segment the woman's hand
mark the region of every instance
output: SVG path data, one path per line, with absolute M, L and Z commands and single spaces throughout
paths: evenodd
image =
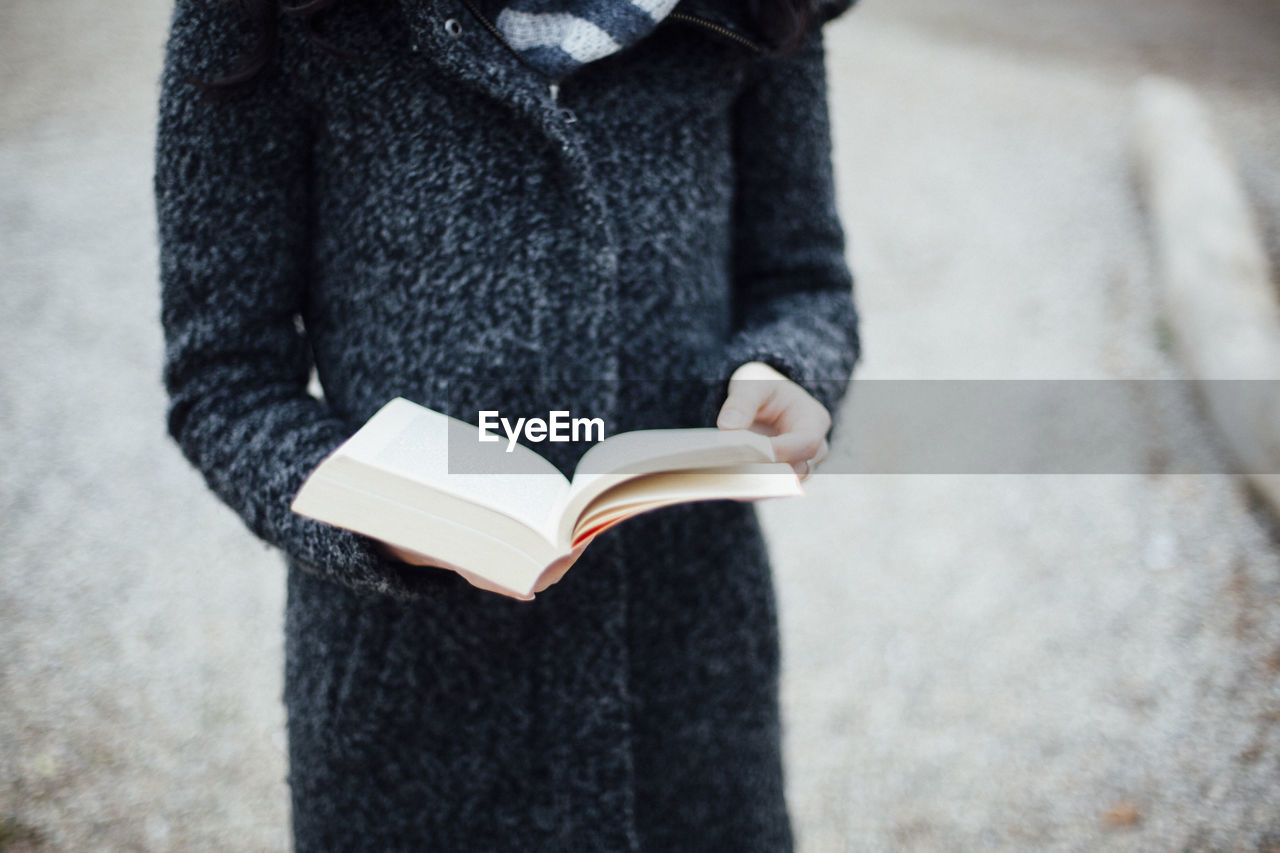
M 416 566 L 454 571 L 475 587 L 522 601 L 532 601 L 535 595 L 522 596 L 517 595 L 510 590 L 496 585 L 464 569 L 417 552 L 405 549 L 380 541 L 377 548 L 386 556 Z M 581 555 L 589 543 L 589 538 L 568 555 L 555 561 L 542 572 L 533 593 L 540 592 L 559 581 Z
M 815 467 L 827 457 L 829 448 L 826 436 L 831 426 L 831 417 L 827 409 L 803 388 L 766 363 L 756 361 L 743 364 L 734 371 L 729 382 L 728 392 L 717 419 L 717 426 L 723 429 L 747 428 L 771 437 L 775 457 L 778 461 L 789 462 L 801 480 L 806 479 Z

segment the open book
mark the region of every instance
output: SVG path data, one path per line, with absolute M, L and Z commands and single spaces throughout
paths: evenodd
M 521 596 L 528 596 L 550 564 L 610 527 L 636 514 L 677 503 L 717 499 L 751 500 L 804 494 L 790 464 L 775 462 L 769 437 L 751 431 L 710 428 L 642 430 L 613 435 L 585 451 L 569 481 L 548 461 L 524 445 L 479 440 L 478 427 L 398 397 L 385 404 L 364 426 L 323 460 L 305 481 L 291 504 L 293 512 L 412 550 L 468 571 Z

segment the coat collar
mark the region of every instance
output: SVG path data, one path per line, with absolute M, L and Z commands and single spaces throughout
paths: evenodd
M 480 31 L 483 25 L 476 14 L 484 16 L 484 4 L 476 0 L 397 0 L 409 27 L 414 45 L 428 60 L 440 65 L 455 79 L 534 114 L 545 111 L 547 81 L 530 72 L 503 43 L 496 34 Z M 728 30 L 729 37 L 767 52 L 775 46 L 755 27 L 743 0 L 679 0 L 672 13 L 687 16 L 685 20 L 676 19 L 669 23 L 687 26 L 703 25 Z M 850 7 L 856 0 L 813 0 L 817 21 L 824 23 Z M 470 29 L 484 38 L 462 39 L 450 34 L 445 22 L 452 18 L 460 20 L 465 30 Z
M 455 17 L 465 26 L 482 27 L 476 13 L 488 18 L 486 11 L 490 5 L 483 0 L 397 0 L 410 27 L 414 43 L 423 51 L 430 51 L 432 56 L 459 70 L 454 64 L 455 58 L 460 61 L 466 52 L 458 40 L 445 32 L 444 21 Z M 674 17 L 667 23 L 688 26 L 705 25 L 726 30 L 740 42 L 768 50 L 772 45 L 755 26 L 742 0 L 680 0 L 671 12 Z M 487 40 L 502 51 L 506 51 L 495 34 L 485 33 Z M 683 22 L 678 16 L 687 16 Z
M 586 153 L 575 141 L 556 105 L 553 82 L 522 62 L 497 35 L 484 31 L 482 23 L 470 9 L 477 4 L 471 0 L 394 0 L 399 4 L 414 50 L 424 62 L 433 65 L 450 85 L 469 88 L 508 107 L 558 144 L 562 155 L 579 173 L 590 169 Z M 451 18 L 461 24 L 460 29 L 449 23 Z
M 460 85 L 471 87 L 535 113 L 539 104 L 546 99 L 546 82 L 521 63 L 496 35 L 483 31 L 481 22 L 468 8 L 475 5 L 475 0 L 396 0 L 408 27 L 413 49 L 427 62 L 437 66 Z M 449 23 L 451 19 L 461 23 L 461 30 L 454 30 Z

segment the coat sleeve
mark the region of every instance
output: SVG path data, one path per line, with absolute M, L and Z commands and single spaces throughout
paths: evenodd
M 372 539 L 298 516 L 288 506 L 307 474 L 350 434 L 342 422 L 306 390 L 312 362 L 300 319 L 306 284 L 310 132 L 306 109 L 292 97 L 279 59 L 273 59 L 239 96 L 215 102 L 201 99 L 189 76 L 210 79 L 226 73 L 252 35 L 234 3 L 223 0 L 178 0 L 172 14 L 161 78 L 153 181 L 157 218 L 168 432 L 214 493 L 260 538 L 284 551 L 304 567 L 353 588 L 411 598 L 435 592 L 445 572 L 416 570 L 379 554 Z
M 823 28 L 814 26 L 799 49 L 791 55 L 762 61 L 734 106 L 735 182 L 733 264 L 735 328 L 715 372 L 717 405 L 723 401 L 729 375 L 739 364 L 755 360 L 767 362 L 822 401 L 834 418 L 861 350 L 851 274 L 846 262 L 844 233 L 836 208 L 828 108 Z

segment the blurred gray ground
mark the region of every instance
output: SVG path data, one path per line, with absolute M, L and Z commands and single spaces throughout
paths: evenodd
M 774 550 L 783 623 L 789 792 L 802 851 L 999 849 L 1280 850 L 1280 541 L 1232 476 L 864 476 L 820 474 L 804 500 L 761 506 Z M 156 84 L 168 4 L 154 0 L 101 8 L 84 0 L 8 0 L 0 9 L 0 592 L 0 850 L 280 850 L 288 847 L 280 682 L 282 567 L 205 489 L 164 435 L 150 161 Z M 1204 95 L 1237 154 L 1274 246 L 1280 209 L 1280 5 L 1262 0 L 968 0 L 868 0 L 829 34 L 838 177 L 866 334 L 864 377 L 1179 377 L 1160 341 L 1156 289 L 1125 157 L 1131 85 L 1147 69 L 1177 74 Z M 844 414 L 848 431 L 887 427 L 857 421 L 857 383 Z M 1176 414 L 1217 453 L 1193 407 Z

